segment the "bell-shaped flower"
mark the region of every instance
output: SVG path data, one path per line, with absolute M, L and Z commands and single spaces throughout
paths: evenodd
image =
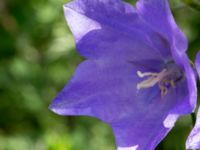
M 196 81 L 194 72 L 186 53 L 188 43 L 186 38 L 175 23 L 167 0 L 139 0 L 135 7 L 127 3 L 120 0 L 74 0 L 64 6 L 64 10 L 67 21 L 75 40 L 77 50 L 86 60 L 80 64 L 71 80 L 57 96 L 50 106 L 51 110 L 60 115 L 84 115 L 98 118 L 111 126 L 115 137 L 118 150 L 131 150 L 135 149 L 144 150 L 153 150 L 158 144 L 169 132 L 180 115 L 191 113 L 194 109 L 196 104 Z

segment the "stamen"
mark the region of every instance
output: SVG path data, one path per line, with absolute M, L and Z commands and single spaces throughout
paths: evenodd
M 143 73 L 141 71 L 137 71 L 137 75 L 141 78 L 148 77 L 147 79 L 137 84 L 137 89 L 139 90 L 145 88 L 149 88 L 155 86 L 157 83 L 161 91 L 161 96 L 165 96 L 167 94 L 169 86 L 171 87 L 175 87 L 176 75 L 174 78 L 174 72 L 178 70 L 171 70 L 163 69 L 161 72 L 157 73 L 153 72 L 149 72 Z
M 143 73 L 141 71 L 137 71 L 137 75 L 141 78 L 145 77 L 146 76 L 150 76 L 149 78 L 143 81 L 138 84 L 137 85 L 137 89 L 146 88 L 152 87 L 153 86 L 159 82 L 163 77 L 164 76 L 166 71 L 168 70 L 164 69 L 159 73 L 155 73 L 151 72 Z
M 161 91 L 161 95 L 162 97 L 166 95 L 168 91 L 168 89 L 164 86 L 159 86 Z
M 170 85 L 173 87 L 175 87 L 175 84 L 173 80 L 170 80 Z
M 138 90 L 144 88 L 148 88 L 154 86 L 156 83 L 157 85 L 158 80 L 156 78 L 152 77 L 149 78 L 143 81 L 138 84 L 137 83 L 137 88 Z

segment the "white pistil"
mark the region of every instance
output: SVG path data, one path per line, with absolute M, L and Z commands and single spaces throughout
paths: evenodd
M 150 72 L 142 73 L 141 71 L 137 71 L 137 75 L 141 78 L 142 78 L 146 76 L 157 76 L 158 74 L 159 73 L 154 73 Z
M 142 73 L 141 71 L 137 71 L 137 75 L 141 78 L 148 77 L 147 79 L 137 84 L 137 88 L 138 90 L 140 89 L 153 87 L 154 85 L 158 84 L 159 87 L 161 91 L 161 95 L 164 96 L 167 94 L 168 90 L 169 89 L 165 86 L 168 84 L 172 87 L 175 87 L 175 85 L 174 81 L 167 77 L 170 77 L 170 73 L 172 72 L 168 71 L 166 70 L 168 69 L 163 69 L 162 71 L 158 73 L 150 72 Z

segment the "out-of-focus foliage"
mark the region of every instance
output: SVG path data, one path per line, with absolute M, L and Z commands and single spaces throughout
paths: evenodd
M 56 115 L 48 110 L 48 105 L 58 92 L 62 89 L 64 85 L 71 77 L 76 67 L 83 59 L 76 52 L 74 46 L 74 41 L 65 21 L 63 13 L 62 6 L 68 0 L 0 0 L 0 150 L 115 150 L 114 141 L 110 127 L 96 119 L 87 117 L 65 117 Z M 191 5 L 185 1 L 177 0 L 170 0 L 171 4 L 176 20 L 186 34 L 190 42 L 188 54 L 193 61 L 196 52 L 200 46 L 200 10 L 195 7 L 189 8 L 186 4 Z M 188 116 L 180 119 L 176 126 L 164 141 L 159 145 L 158 150 L 184 150 L 184 143 L 191 128 L 192 119 Z

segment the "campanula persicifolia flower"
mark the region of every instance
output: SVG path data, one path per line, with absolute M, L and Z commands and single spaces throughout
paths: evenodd
M 190 113 L 194 110 L 196 102 L 196 79 L 188 58 L 186 54 L 187 46 L 187 40 L 176 24 L 171 13 L 167 0 L 139 0 L 134 7 L 127 3 L 120 0 L 74 0 L 64 6 L 64 10 L 67 21 L 75 40 L 77 50 L 86 60 L 78 66 L 73 77 L 60 93 L 57 96 L 50 106 L 51 110 L 60 115 L 83 115 L 95 117 L 107 123 L 112 127 L 115 137 L 118 150 L 131 150 L 135 149 L 144 150 L 153 150 L 157 145 L 167 134 L 171 129 L 179 116 Z

